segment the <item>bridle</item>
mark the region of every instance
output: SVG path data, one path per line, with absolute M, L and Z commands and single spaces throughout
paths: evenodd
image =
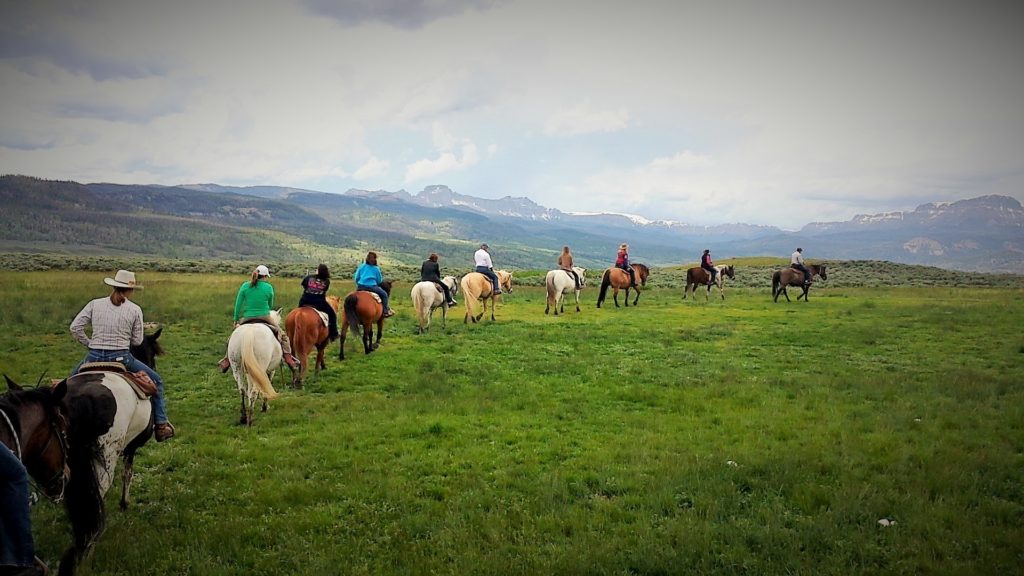
M 30 479 L 35 487 L 56 503 L 60 503 L 63 499 L 68 479 L 65 471 L 68 465 L 68 444 L 66 432 L 67 428 L 66 419 L 59 409 L 47 409 L 47 422 L 50 429 L 50 435 L 43 447 L 38 452 L 43 455 L 49 448 L 55 436 L 57 439 L 61 454 L 61 463 L 55 474 L 40 485 L 30 474 Z M 18 459 L 24 463 L 24 457 L 18 432 L 6 412 L 0 407 L 0 413 L 3 417 L 3 421 L 11 433 L 16 446 Z M 60 490 L 55 497 L 50 495 L 58 480 L 60 481 Z

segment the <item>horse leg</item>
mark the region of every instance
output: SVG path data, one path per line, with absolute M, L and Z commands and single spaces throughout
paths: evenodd
M 363 335 L 364 353 L 369 354 L 373 351 L 371 346 L 373 335 L 373 331 L 372 324 L 367 324 L 363 326 Z
M 615 305 L 618 309 L 620 306 L 617 298 L 619 289 L 617 287 L 613 287 L 613 300 L 615 304 Z M 626 293 L 628 296 L 628 287 Z M 627 306 L 628 304 L 628 297 L 627 299 Z
M 120 508 L 125 511 L 128 507 L 130 502 L 130 494 L 131 484 L 134 476 L 133 467 L 135 453 L 135 449 L 127 449 L 123 455 L 124 465 L 122 472 L 122 493 L 120 503 Z
M 339 360 L 344 360 L 344 346 L 348 330 L 348 321 L 341 323 L 341 328 L 339 336 Z
M 240 393 L 241 402 L 240 409 L 240 425 L 247 425 L 251 424 L 251 423 L 247 409 L 247 394 L 243 389 Z
M 374 349 L 380 348 L 379 347 L 383 332 L 383 326 L 384 320 L 382 316 L 377 322 L 377 331 L 376 340 L 373 346 Z
M 496 299 L 492 292 L 491 301 L 491 318 L 492 322 L 495 321 L 495 317 Z

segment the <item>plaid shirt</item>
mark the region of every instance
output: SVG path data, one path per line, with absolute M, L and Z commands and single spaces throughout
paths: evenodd
M 108 296 L 90 301 L 79 313 L 70 325 L 70 331 L 75 338 L 89 349 L 100 350 L 128 350 L 130 345 L 140 345 L 143 340 L 143 313 L 138 305 L 128 300 L 116 307 Z M 92 324 L 92 338 L 86 337 L 85 326 Z

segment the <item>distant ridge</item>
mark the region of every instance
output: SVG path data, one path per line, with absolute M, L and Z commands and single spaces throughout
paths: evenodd
M 718 259 L 747 256 L 786 256 L 800 245 L 809 259 L 878 260 L 962 270 L 1024 274 L 1024 210 L 1018 200 L 1004 196 L 984 196 L 952 202 L 923 204 L 912 211 L 859 215 L 846 222 L 812 222 L 795 232 L 740 223 L 714 226 L 700 226 L 608 213 L 567 213 L 544 207 L 525 197 L 487 199 L 461 194 L 443 185 L 429 186 L 418 192 L 352 189 L 341 195 L 273 185 L 237 187 L 208 183 L 174 186 L 91 184 L 45 180 L 23 176 L 1 176 L 0 181 L 0 251 L 74 251 L 155 254 L 174 257 L 306 258 L 345 251 L 348 255 L 375 248 L 396 261 L 415 264 L 434 251 L 450 262 L 468 262 L 478 242 L 490 242 L 500 266 L 527 268 L 552 267 L 560 246 L 571 245 L 579 263 L 589 267 L 607 267 L 619 242 L 630 242 L 634 259 L 656 266 L 695 263 L 701 250 L 709 247 Z

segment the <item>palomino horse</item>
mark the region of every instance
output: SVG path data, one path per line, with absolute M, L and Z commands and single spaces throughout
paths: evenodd
M 585 286 L 585 268 L 573 267 L 580 280 L 580 289 L 576 288 L 575 279 L 564 269 L 549 270 L 545 278 L 545 282 L 547 297 L 545 312 L 546 315 L 553 307 L 556 317 L 560 312 L 564 313 L 564 297 L 566 292 L 574 291 L 576 301 L 576 311 L 580 312 L 579 299 L 581 288 Z
M 435 282 L 429 281 L 423 281 L 414 285 L 411 291 L 411 296 L 416 313 L 418 324 L 418 330 L 420 334 L 425 333 L 430 324 L 433 312 L 438 308 L 442 308 L 442 319 L 443 327 L 446 327 L 446 320 L 448 309 L 448 305 L 444 298 L 443 292 L 437 287 Z M 453 298 L 459 289 L 455 276 L 446 276 L 441 280 L 448 288 Z
M 344 347 L 347 333 L 350 327 L 355 334 L 361 335 L 365 353 L 368 354 L 379 347 L 384 324 L 383 307 L 376 294 L 368 291 L 359 290 L 350 293 L 346 296 L 343 304 L 344 312 L 344 320 L 341 324 L 340 333 L 339 359 L 344 360 Z M 390 296 L 393 283 L 391 280 L 384 280 L 380 285 Z M 376 342 L 374 341 L 373 326 L 375 322 L 377 326 Z
M 598 309 L 606 298 L 607 289 L 610 285 L 613 289 L 613 297 L 616 307 L 619 307 L 617 296 L 620 289 L 625 289 L 625 306 L 629 306 L 630 275 L 626 271 L 617 267 L 610 267 L 604 271 L 597 304 Z M 641 286 L 645 286 L 647 278 L 649 277 L 650 271 L 646 265 L 641 263 L 631 264 L 637 280 Z M 636 307 L 640 293 L 639 288 L 635 289 L 636 294 L 633 304 Z
M 802 271 L 789 267 L 773 272 L 772 283 L 772 289 L 773 301 L 777 302 L 777 300 L 780 294 L 785 295 L 788 302 L 791 301 L 786 290 L 786 286 L 795 286 L 802 287 L 803 291 L 798 297 L 798 302 L 802 297 L 806 303 L 810 285 L 804 283 L 804 275 Z M 807 265 L 807 267 L 811 274 L 811 278 L 817 275 L 823 280 L 827 280 L 826 265 Z
M 491 300 L 491 321 L 495 320 L 494 311 L 497 295 L 493 294 L 492 281 L 486 276 L 478 272 L 472 272 L 462 277 L 461 284 L 465 300 L 466 312 L 464 318 L 464 324 L 470 320 L 474 323 L 478 322 L 487 311 L 487 300 Z M 496 273 L 503 293 L 512 294 L 512 273 L 499 269 Z M 475 305 L 480 300 L 482 307 L 481 313 L 475 316 Z
M 710 279 L 710 274 L 704 269 L 700 267 L 693 267 L 688 269 L 686 279 L 686 283 L 683 294 L 683 299 L 686 299 L 688 293 L 695 296 L 695 291 L 698 285 L 707 285 L 706 300 L 708 300 L 712 284 L 709 283 Z M 715 283 L 720 291 L 721 299 L 724 300 L 724 275 L 734 280 L 734 265 L 718 265 L 713 267 L 717 270 Z
M 273 387 L 272 378 L 282 359 L 281 344 L 271 328 L 267 325 L 260 322 L 241 324 L 233 332 L 228 343 L 228 358 L 241 400 L 240 423 L 248 426 L 252 424 L 254 408 L 257 397 L 262 397 L 262 411 L 268 411 L 268 400 L 275 398 L 279 395 Z M 272 310 L 269 314 L 275 325 L 280 325 L 280 311 Z
M 315 349 L 317 353 L 314 365 L 315 374 L 319 374 L 320 369 L 326 369 L 324 354 L 328 343 L 329 329 L 324 318 L 319 311 L 311 306 L 302 306 L 292 310 L 285 319 L 286 329 L 293 353 L 300 365 L 298 372 L 293 369 L 292 388 L 301 389 L 308 371 L 308 356 Z M 326 301 L 337 314 L 341 300 L 336 296 L 331 295 L 326 297 Z

